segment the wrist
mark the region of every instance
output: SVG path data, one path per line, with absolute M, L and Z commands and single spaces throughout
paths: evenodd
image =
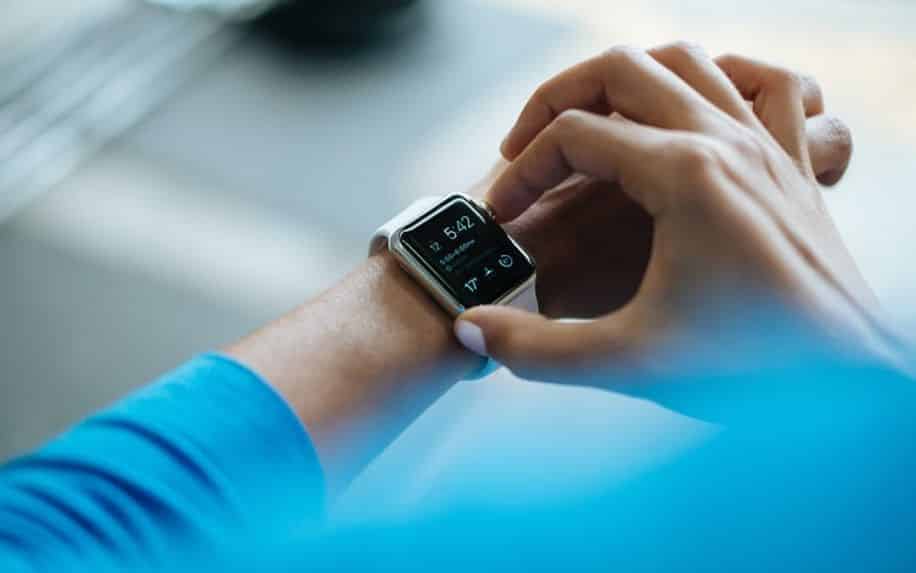
M 425 409 L 449 389 L 458 379 L 480 366 L 480 358 L 463 349 L 452 334 L 452 318 L 432 300 L 430 296 L 402 270 L 391 254 L 385 251 L 369 258 L 335 286 L 264 329 L 229 348 L 228 353 L 260 373 L 288 402 L 308 430 L 333 490 L 343 486 Z
M 362 282 L 361 289 L 367 298 L 366 307 L 375 319 L 378 339 L 383 364 L 375 364 L 385 372 L 398 370 L 398 374 L 411 376 L 418 372 L 446 370 L 454 381 L 473 371 L 480 365 L 480 358 L 468 352 L 458 343 L 453 334 L 453 320 L 414 279 L 401 268 L 392 254 L 385 250 L 371 256 L 352 276 Z

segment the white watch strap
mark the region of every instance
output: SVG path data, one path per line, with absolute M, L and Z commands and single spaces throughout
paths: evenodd
M 520 292 L 512 300 L 501 303 L 504 305 L 535 313 L 539 313 L 539 304 L 536 296 L 535 285 L 533 282 L 529 287 Z
M 388 240 L 393 233 L 418 218 L 433 207 L 439 202 L 443 200 L 443 197 L 432 196 L 428 196 L 417 199 L 401 212 L 385 223 L 374 233 L 370 242 L 369 251 L 370 256 L 388 247 Z

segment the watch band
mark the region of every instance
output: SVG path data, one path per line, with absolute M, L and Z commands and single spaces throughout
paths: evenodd
M 405 209 L 389 220 L 376 230 L 371 239 L 369 247 L 369 255 L 371 256 L 387 248 L 389 239 L 397 231 L 419 218 L 441 201 L 444 197 L 434 196 L 428 196 L 417 199 Z M 536 313 L 540 312 L 534 285 L 520 292 L 512 299 L 503 302 L 500 304 Z M 476 380 L 484 377 L 500 367 L 499 363 L 487 357 L 481 367 L 462 378 L 466 380 Z
M 534 313 L 540 313 L 539 304 L 536 295 L 535 285 L 533 283 L 530 287 L 522 291 L 513 299 L 503 303 L 505 306 L 509 306 Z
M 373 255 L 382 250 L 388 248 L 388 239 L 399 229 L 405 226 L 418 218 L 437 204 L 443 198 L 435 196 L 427 196 L 418 199 L 413 202 L 405 209 L 382 225 L 373 235 L 369 247 L 369 256 Z

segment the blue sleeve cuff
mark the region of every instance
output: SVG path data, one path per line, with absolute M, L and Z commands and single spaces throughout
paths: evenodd
M 21 546 L 20 556 L 33 563 L 75 552 L 85 556 L 96 551 L 118 562 L 137 560 L 147 563 L 185 543 L 226 530 L 245 531 L 286 530 L 314 522 L 324 515 L 324 480 L 317 456 L 307 433 L 284 399 L 256 374 L 236 361 L 216 353 L 196 358 L 111 407 L 92 416 L 38 450 L 0 469 L 0 542 Z
M 306 430 L 283 397 L 268 383 L 246 366 L 224 355 L 212 353 L 199 356 L 87 422 L 88 427 L 130 427 L 141 419 L 150 431 L 174 443 L 174 453 L 190 472 L 205 480 L 245 515 L 263 514 L 264 508 L 283 509 L 293 517 L 322 513 L 324 500 L 324 479 L 316 452 Z

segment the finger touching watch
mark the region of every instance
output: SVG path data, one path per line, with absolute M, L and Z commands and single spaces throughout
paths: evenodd
M 533 258 L 496 223 L 485 205 L 464 194 L 453 194 L 445 197 L 426 197 L 416 201 L 377 230 L 370 243 L 370 255 L 387 248 L 406 272 L 429 293 L 446 312 L 455 317 L 471 307 L 484 304 L 509 305 L 537 312 L 535 289 L 536 268 Z M 494 369 L 492 363 L 474 374 L 473 378 L 478 378 Z

